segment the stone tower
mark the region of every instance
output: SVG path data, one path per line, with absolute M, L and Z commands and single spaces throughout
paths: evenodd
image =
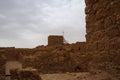
M 48 46 L 61 45 L 63 45 L 63 40 L 64 40 L 63 36 L 59 35 L 55 36 L 57 35 L 50 35 L 48 38 Z

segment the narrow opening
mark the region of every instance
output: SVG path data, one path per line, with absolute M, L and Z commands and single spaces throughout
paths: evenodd
M 81 71 L 81 67 L 77 66 L 75 68 L 75 72 L 80 72 Z

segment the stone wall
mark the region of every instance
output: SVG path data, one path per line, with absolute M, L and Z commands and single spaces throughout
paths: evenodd
M 78 67 L 82 70 L 79 71 L 86 71 L 85 70 L 85 69 L 83 70 L 83 68 L 79 63 L 78 64 L 79 60 L 78 61 L 79 57 L 77 57 L 80 53 L 83 50 L 79 50 L 79 48 L 78 44 L 74 44 L 70 45 L 72 44 L 67 45 L 69 44 L 65 45 L 49 46 L 44 47 L 44 45 L 42 49 L 42 47 L 38 48 L 38 47 L 34 50 L 36 50 L 32 55 L 24 57 L 23 60 L 23 65 L 24 67 L 28 67 L 30 66 L 39 70 L 40 72 L 45 73 L 50 73 L 65 72 L 74 72 L 77 70 L 74 68 Z M 82 61 L 81 62 L 82 64 Z
M 85 0 L 86 4 L 86 7 L 85 12 L 87 16 L 86 17 L 86 30 L 87 34 L 86 36 L 89 50 L 87 51 L 93 55 L 93 58 L 90 63 L 95 66 L 93 67 L 98 69 L 102 69 L 106 71 L 111 71 L 109 72 L 114 73 L 110 70 L 115 70 L 120 72 L 120 62 L 117 61 L 120 61 L 120 8 L 119 10 L 120 4 L 120 0 Z M 119 71 L 118 69 L 119 66 Z M 111 64 L 113 65 L 110 65 Z M 110 67 L 112 68 L 109 68 Z

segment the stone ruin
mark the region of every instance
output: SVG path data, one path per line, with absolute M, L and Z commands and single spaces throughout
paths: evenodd
M 86 16 L 86 31 L 87 33 L 86 38 L 87 42 L 79 42 L 72 44 L 63 44 L 63 37 L 57 36 L 49 36 L 48 42 L 48 46 L 39 46 L 35 48 L 31 49 L 27 49 L 9 48 L 0 48 L 0 69 L 1 75 L 4 74 L 4 66 L 5 62 L 10 60 L 13 59 L 17 60 L 22 62 L 23 66 L 23 68 L 29 67 L 30 66 L 37 69 L 41 73 L 50 73 L 69 72 L 88 71 L 92 73 L 97 70 L 99 70 L 107 72 L 110 74 L 111 74 L 116 77 L 120 75 L 120 26 L 120 8 L 119 10 L 120 4 L 120 0 L 85 0 L 86 6 L 85 10 Z M 19 56 L 17 55 L 15 54 L 19 54 Z M 12 53 L 12 57 L 11 55 Z
M 15 70 L 11 70 L 11 80 L 42 80 L 39 74 L 36 70 L 32 69 L 24 69 L 20 70 L 14 69 Z
M 22 69 L 22 65 L 21 62 L 17 61 L 6 61 L 5 68 L 5 70 L 6 80 L 11 80 L 11 74 L 12 76 L 11 70 L 21 70 Z M 12 78 L 12 80 L 13 80 L 13 79 Z
M 56 35 L 57 36 L 53 35 L 50 35 L 48 38 L 48 46 L 63 45 L 64 38 L 62 37 L 64 36 L 60 36 Z

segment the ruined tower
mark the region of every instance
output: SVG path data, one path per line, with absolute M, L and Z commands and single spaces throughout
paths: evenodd
M 50 35 L 48 38 L 48 46 L 61 45 L 63 45 L 63 40 L 64 40 L 63 36 L 59 35 L 60 36 L 56 35 L 58 36 L 54 35 Z

